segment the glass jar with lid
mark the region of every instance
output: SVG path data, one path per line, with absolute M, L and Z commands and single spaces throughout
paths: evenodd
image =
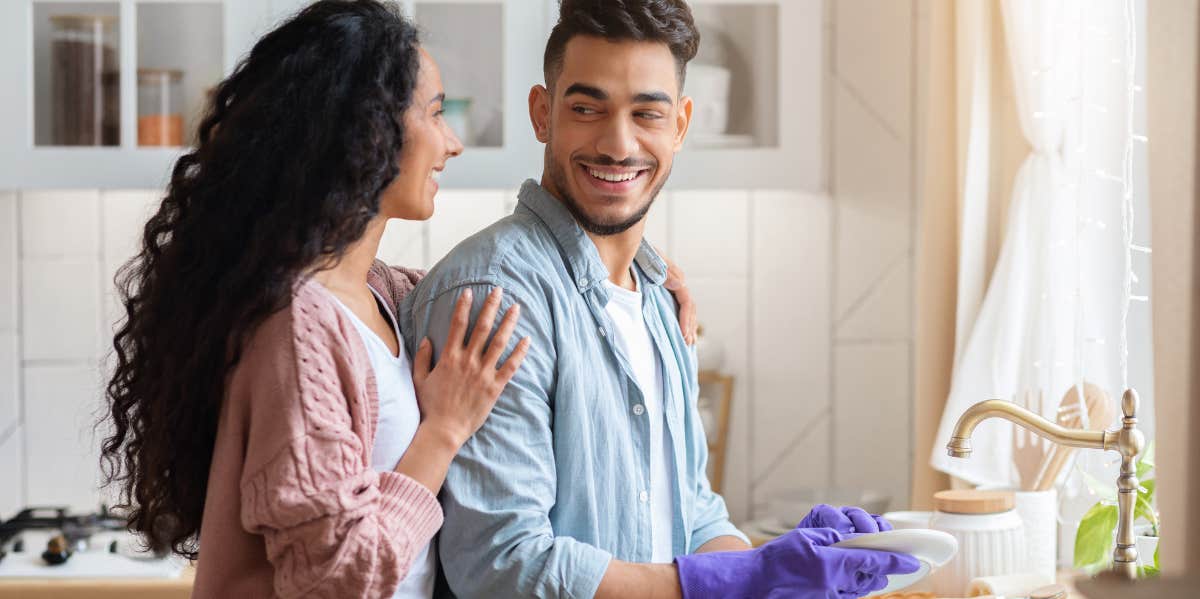
M 51 141 L 52 145 L 119 145 L 119 65 L 116 27 L 117 17 L 107 15 L 60 14 L 50 16 L 51 27 L 50 40 L 52 112 Z
M 182 71 L 173 69 L 138 68 L 138 146 L 183 146 L 183 125 L 181 84 L 183 75 Z

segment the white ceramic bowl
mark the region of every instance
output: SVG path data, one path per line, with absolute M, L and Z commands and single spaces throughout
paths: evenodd
M 940 531 L 925 529 L 904 529 L 857 536 L 834 544 L 833 547 L 879 550 L 908 554 L 917 559 L 922 565 L 915 573 L 888 576 L 888 586 L 867 596 L 871 597 L 881 595 L 910 587 L 923 579 L 933 571 L 949 562 L 958 551 L 958 541 L 953 535 Z

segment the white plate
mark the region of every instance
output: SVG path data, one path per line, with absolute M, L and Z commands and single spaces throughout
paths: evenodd
M 902 529 L 858 536 L 836 543 L 833 547 L 881 550 L 909 554 L 922 562 L 919 571 L 910 574 L 890 576 L 887 587 L 868 596 L 873 597 L 905 588 L 923 579 L 933 570 L 944 565 L 952 559 L 957 552 L 958 544 L 956 538 L 946 532 L 924 529 Z

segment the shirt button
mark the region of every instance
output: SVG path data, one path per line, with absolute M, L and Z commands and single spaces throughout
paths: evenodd
M 637 404 L 632 408 L 634 415 L 641 416 L 645 411 L 645 407 L 641 404 Z
M 639 498 L 640 502 L 645 503 L 648 501 L 648 493 L 644 491 L 640 493 Z
M 582 289 L 587 287 L 589 282 L 590 281 L 586 278 L 581 278 L 578 282 L 579 287 Z

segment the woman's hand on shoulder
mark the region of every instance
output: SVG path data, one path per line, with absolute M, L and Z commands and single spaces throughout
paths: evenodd
M 460 446 L 485 422 L 503 389 L 515 374 L 527 354 L 531 341 L 528 337 L 521 340 L 503 363 L 499 361 L 514 331 L 520 315 L 520 305 L 514 305 L 506 311 L 494 336 L 488 342 L 501 302 L 503 291 L 497 286 L 488 296 L 468 339 L 468 333 L 472 291 L 467 288 L 458 298 L 451 321 L 447 340 L 436 367 L 431 369 L 433 347 L 428 338 L 423 339 L 414 358 L 413 378 L 424 426 L 429 426 Z

